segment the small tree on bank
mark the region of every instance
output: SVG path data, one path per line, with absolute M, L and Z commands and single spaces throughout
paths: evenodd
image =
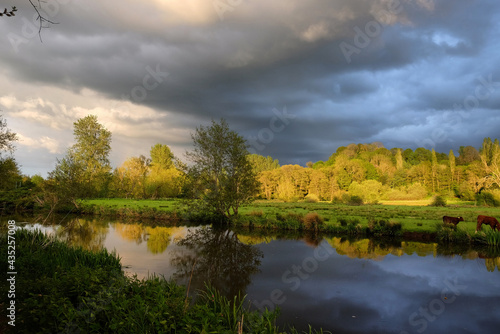
M 187 157 L 193 163 L 189 170 L 189 175 L 206 207 L 212 215 L 228 220 L 237 215 L 240 206 L 251 201 L 259 189 L 259 184 L 252 166 L 248 158 L 249 153 L 245 139 L 230 129 L 226 121 L 222 119 L 219 123 L 213 121 L 210 127 L 200 126 L 192 136 L 194 144 L 194 150 L 187 153 Z

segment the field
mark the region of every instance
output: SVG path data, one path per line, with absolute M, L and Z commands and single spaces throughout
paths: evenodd
M 474 206 L 473 203 L 453 202 L 445 207 L 434 207 L 428 206 L 429 201 L 423 201 L 400 201 L 397 206 L 394 202 L 384 204 L 353 206 L 342 204 L 334 204 L 326 202 L 309 203 L 305 202 L 289 203 L 273 201 L 256 201 L 249 205 L 240 208 L 240 221 L 253 220 L 257 217 L 259 221 L 272 221 L 281 216 L 305 215 L 310 212 L 316 212 L 324 221 L 324 226 L 334 226 L 339 225 L 341 220 L 354 221 L 362 227 L 367 227 L 370 221 L 384 220 L 394 223 L 400 223 L 402 232 L 432 233 L 436 231 L 436 225 L 442 222 L 443 215 L 464 217 L 464 221 L 459 223 L 458 227 L 466 232 L 475 233 L 477 215 L 481 214 L 500 218 L 500 208 Z M 113 211 L 123 210 L 142 213 L 147 217 L 146 213 L 154 213 L 158 215 L 181 211 L 181 202 L 177 200 L 142 200 L 120 199 L 83 200 L 82 205 L 106 209 Z M 484 230 L 490 227 L 483 227 Z

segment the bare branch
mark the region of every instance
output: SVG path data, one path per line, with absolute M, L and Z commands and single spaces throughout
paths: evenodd
M 37 15 L 37 19 L 39 22 L 39 37 L 41 42 L 44 42 L 42 41 L 41 32 L 42 28 L 48 28 L 51 26 L 44 26 L 44 23 L 53 24 L 58 24 L 58 22 L 54 22 L 50 20 L 46 17 L 41 14 L 39 10 L 42 10 L 42 5 L 40 0 L 36 1 L 38 2 L 38 6 L 34 4 L 32 0 L 28 0 L 36 12 L 38 16 Z

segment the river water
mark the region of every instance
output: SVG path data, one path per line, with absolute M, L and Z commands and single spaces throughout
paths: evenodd
M 498 333 L 500 326 L 500 260 L 491 249 L 451 249 L 432 243 L 343 239 L 339 237 L 278 233 L 218 230 L 201 226 L 182 226 L 164 227 L 136 223 L 84 218 L 72 218 L 50 225 L 34 224 L 28 220 L 25 227 L 40 229 L 72 244 L 95 250 L 103 247 L 118 254 L 127 274 L 144 278 L 154 274 L 163 276 L 190 287 L 191 292 L 203 287 L 205 282 L 210 282 L 230 298 L 242 291 L 255 309 L 280 307 L 279 325 L 291 324 L 304 331 L 308 325 L 339 333 Z

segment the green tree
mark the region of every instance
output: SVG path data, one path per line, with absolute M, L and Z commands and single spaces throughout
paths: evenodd
M 432 181 L 432 192 L 435 192 L 436 190 L 436 182 L 438 187 L 439 187 L 437 175 L 438 167 L 437 158 L 436 153 L 434 149 L 432 149 L 431 154 L 431 161 Z
M 450 185 L 453 185 L 454 181 L 454 177 L 456 168 L 456 161 L 455 156 L 453 152 L 454 151 L 450 149 L 448 157 L 449 157 L 449 163 L 451 176 Z
M 70 150 L 72 156 L 75 162 L 82 170 L 82 178 L 80 181 L 88 193 L 81 195 L 84 197 L 93 197 L 105 195 L 110 178 L 111 167 L 108 156 L 111 150 L 110 144 L 111 142 L 111 132 L 98 122 L 97 116 L 93 115 L 89 115 L 74 122 L 74 135 L 76 143 Z
M 237 215 L 240 206 L 252 200 L 259 190 L 259 183 L 248 159 L 248 151 L 246 141 L 234 131 L 230 130 L 226 121 L 222 119 L 219 124 L 213 121 L 210 127 L 200 126 L 192 136 L 194 147 L 193 151 L 187 152 L 187 156 L 193 164 L 190 168 L 189 173 L 192 179 L 201 186 L 202 192 L 201 197 L 211 213 L 222 218 L 228 219 Z
M 269 156 L 265 157 L 261 155 L 255 154 L 249 154 L 248 159 L 252 165 L 255 173 L 258 174 L 264 171 L 267 171 L 279 168 L 280 167 L 279 162 L 277 159 L 273 159 L 273 158 Z
M 467 165 L 473 162 L 474 161 L 480 161 L 480 157 L 479 153 L 476 148 L 475 148 L 471 146 L 460 146 L 459 151 L 459 156 L 457 159 L 457 164 L 462 165 Z
M 404 162 L 402 153 L 402 149 L 398 148 L 395 155 L 396 163 L 396 169 L 398 170 L 402 170 L 404 166 Z
M 15 149 L 14 142 L 18 139 L 16 133 L 12 132 L 7 126 L 6 120 L 0 114 L 0 190 L 8 190 L 14 188 L 16 183 L 21 176 L 18 164 L 12 156 L 2 157 L 2 152 L 4 151 L 12 154 Z
M 147 178 L 147 191 L 149 197 L 156 198 L 160 198 L 175 197 L 180 196 L 184 182 L 184 174 L 185 166 L 176 158 L 167 145 L 159 144 L 159 143 L 152 147 L 150 152 L 151 160 L 151 167 L 150 172 Z
M 158 143 L 152 147 L 150 151 L 151 160 L 151 164 L 158 167 L 162 169 L 168 169 L 174 167 L 174 156 L 169 147 L 163 144 Z
M 490 187 L 493 185 L 500 186 L 500 144 L 497 138 L 493 141 L 489 138 L 485 138 L 482 147 L 480 151 L 480 158 L 486 175 L 484 181 L 485 187 Z
M 46 207 L 50 207 L 49 217 L 58 207 L 70 204 L 78 208 L 77 198 L 84 197 L 87 191 L 82 183 L 83 171 L 83 167 L 75 158 L 72 151 L 68 151 L 65 157 L 57 161 L 55 169 L 49 173 L 48 180 L 42 184 L 40 193 L 36 195 L 36 200 L 40 206 Z
M 8 157 L 4 158 L 0 157 L 0 190 L 10 190 L 15 188 L 17 183 L 21 180 L 21 173 L 19 167 L 17 163 L 13 157 Z
M 7 128 L 7 124 L 5 119 L 4 119 L 2 115 L 0 115 L 0 154 L 2 150 L 3 151 L 8 151 L 11 153 L 13 152 L 15 148 L 13 144 L 13 142 L 17 141 L 18 139 L 17 135 L 9 129 Z
M 150 170 L 150 159 L 142 155 L 140 156 L 127 159 L 120 167 L 115 170 L 113 177 L 112 187 L 115 196 L 130 198 L 146 198 L 146 179 Z
M 65 156 L 60 161 L 58 158 L 55 169 L 49 175 L 55 182 L 55 189 L 58 189 L 60 199 L 70 195 L 70 199 L 79 198 L 105 196 L 111 179 L 111 167 L 108 158 L 110 150 L 111 133 L 97 122 L 97 116 L 90 115 L 78 120 L 74 124 L 74 135 L 76 143 L 68 150 Z

